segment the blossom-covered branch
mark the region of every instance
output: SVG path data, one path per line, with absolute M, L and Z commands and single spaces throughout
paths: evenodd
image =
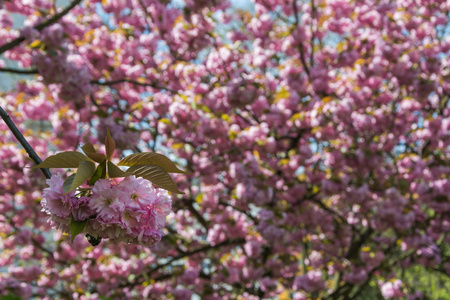
M 70 10 L 77 6 L 82 0 L 74 0 L 74 1 L 60 12 L 56 14 L 50 18 L 32 27 L 38 31 L 40 31 L 49 26 L 57 22 L 64 16 L 70 12 Z M 25 37 L 21 36 L 17 38 L 8 43 L 4 44 L 0 46 L 0 54 L 4 53 L 4 52 L 17 46 L 23 42 L 24 40 L 25 42 Z

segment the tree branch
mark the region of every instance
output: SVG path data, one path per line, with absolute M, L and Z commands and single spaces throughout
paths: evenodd
M 193 206 L 194 201 L 191 199 L 182 199 L 182 203 L 184 203 L 185 204 L 187 208 L 191 213 L 203 227 L 204 227 L 207 231 L 209 227 L 208 223 L 200 212 Z
M 183 253 L 175 257 L 174 257 L 167 262 L 163 264 L 159 265 L 153 269 L 152 269 L 150 273 L 152 273 L 157 270 L 168 265 L 177 260 L 199 253 L 208 251 L 208 250 L 220 248 L 224 246 L 228 246 L 239 245 L 243 244 L 246 242 L 245 238 L 236 238 L 238 239 L 226 240 L 224 241 L 215 245 L 210 244 L 203 247 L 198 248 L 188 252 Z
M 73 8 L 81 2 L 83 0 L 74 0 L 72 3 L 59 13 L 48 19 L 34 26 L 34 29 L 40 31 L 45 28 L 57 22 Z M 0 54 L 4 53 L 6 51 L 11 49 L 25 41 L 25 37 L 21 36 L 19 36 L 19 37 L 4 45 L 0 46 Z
M 42 161 L 18 129 L 12 120 L 0 105 L 0 115 L 8 127 L 26 151 L 31 159 L 37 164 L 40 164 Z M 48 168 L 42 168 L 40 169 L 46 178 L 49 179 L 51 178 L 51 174 Z
M 160 86 L 158 84 L 152 83 L 139 82 L 134 80 L 128 79 L 117 79 L 119 80 L 107 81 L 101 82 L 97 80 L 91 80 L 90 83 L 96 85 L 107 86 L 111 86 L 122 83 L 129 83 L 135 85 L 146 87 L 151 87 L 157 89 L 163 89 L 171 92 L 175 94 L 179 93 L 178 92 L 169 88 Z
M 310 26 L 311 36 L 310 42 L 311 46 L 310 61 L 311 67 L 314 63 L 314 43 L 315 37 L 314 26 L 314 22 L 316 15 L 316 8 L 314 2 L 314 0 L 311 0 L 311 22 Z
M 19 74 L 38 74 L 38 70 L 36 69 L 31 69 L 27 70 L 21 69 L 3 68 L 0 68 L 0 72 L 5 72 Z
M 208 251 L 212 249 L 216 249 L 220 248 L 224 246 L 232 246 L 241 245 L 246 242 L 245 238 L 238 238 L 236 239 L 226 240 L 222 242 L 215 245 L 206 245 L 190 251 L 182 253 L 177 256 L 173 257 L 166 262 L 155 266 L 149 271 L 145 274 L 148 276 L 162 268 L 163 268 L 171 264 L 175 261 L 198 253 L 202 253 Z M 140 278 L 136 278 L 134 283 L 124 283 L 119 286 L 121 287 L 132 287 L 136 285 L 142 283 L 140 282 L 144 276 L 141 272 Z M 166 276 L 162 275 L 164 279 Z M 157 277 L 158 278 L 161 280 L 161 278 Z
M 300 59 L 304 69 L 308 77 L 308 79 L 312 79 L 310 77 L 310 73 L 309 68 L 306 62 L 305 55 L 305 51 L 302 40 L 299 44 Z M 297 29 L 300 24 L 299 18 L 298 15 L 297 1 L 295 0 L 293 2 L 293 8 L 295 20 L 295 28 Z

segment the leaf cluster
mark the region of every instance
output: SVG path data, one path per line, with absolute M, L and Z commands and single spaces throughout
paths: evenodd
M 132 175 L 149 180 L 156 187 L 164 189 L 174 193 L 184 194 L 176 188 L 176 186 L 169 173 L 187 173 L 180 169 L 168 158 L 162 154 L 149 152 L 133 154 L 125 157 L 116 165 L 111 160 L 115 150 L 115 144 L 108 129 L 105 144 L 106 155 L 102 153 L 97 152 L 92 144 L 88 143 L 81 147 L 85 154 L 75 151 L 66 151 L 50 156 L 41 163 L 32 168 L 77 168 L 77 171 L 66 179 L 63 186 L 63 190 L 67 193 L 74 190 L 87 181 L 89 185 L 93 185 L 99 179 L 125 177 Z M 118 166 L 123 166 L 130 167 L 125 171 L 121 170 Z M 97 167 L 95 163 L 98 163 Z

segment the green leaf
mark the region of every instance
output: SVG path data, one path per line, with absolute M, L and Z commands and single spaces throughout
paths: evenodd
M 174 182 L 170 176 L 167 171 L 160 167 L 155 165 L 136 165 L 130 167 L 126 172 L 137 177 L 141 177 L 148 180 L 152 182 L 152 184 L 156 186 L 178 194 L 185 194 L 178 190 Z
M 70 188 L 76 175 L 75 173 L 71 175 L 64 181 L 63 186 L 63 190 L 66 194 L 67 193 L 70 191 Z
M 109 129 L 107 127 L 107 136 L 105 140 L 105 146 L 107 159 L 110 160 L 115 150 L 115 143 L 111 136 L 110 135 Z
M 82 161 L 91 161 L 91 159 L 85 155 L 79 152 L 73 151 L 65 151 L 67 152 L 62 152 L 55 155 L 50 156 L 41 163 L 31 168 L 77 168 Z
M 23 299 L 19 296 L 15 295 L 11 292 L 10 292 L 6 295 L 0 295 L 0 300 L 21 300 Z
M 75 221 L 72 216 L 70 225 L 69 225 L 71 237 L 71 243 L 73 243 L 75 237 L 82 232 L 87 224 L 88 220 L 89 219 L 87 219 L 83 221 Z
M 82 184 L 88 180 L 95 172 L 96 171 L 95 164 L 89 161 L 82 161 L 79 166 L 71 185 L 68 191 L 66 192 L 69 192 L 75 189 Z
M 94 147 L 91 143 L 86 143 L 85 145 L 81 147 L 84 153 L 90 158 L 96 162 L 101 163 L 106 157 L 105 155 L 101 153 L 97 153 Z
M 187 173 L 179 169 L 170 159 L 165 156 L 161 154 L 148 152 L 133 154 L 127 156 L 121 160 L 118 164 L 120 166 L 124 166 L 147 165 L 152 165 L 159 166 L 167 172 L 172 173 L 182 173 L 187 174 Z
M 400 179 L 398 182 L 399 188 L 402 193 L 404 193 L 408 191 L 410 186 L 407 180 L 405 179 Z
M 124 171 L 123 171 L 118 167 L 114 164 L 112 162 L 108 161 L 108 176 L 111 178 L 122 177 L 126 177 L 130 175 L 130 174 Z
M 106 158 L 103 162 L 98 165 L 96 170 L 94 174 L 91 178 L 88 183 L 90 185 L 94 185 L 95 182 L 99 179 L 105 179 L 106 177 Z
M 87 143 L 81 147 L 82 149 L 85 153 L 87 152 L 96 153 L 96 151 L 94 147 L 91 143 Z

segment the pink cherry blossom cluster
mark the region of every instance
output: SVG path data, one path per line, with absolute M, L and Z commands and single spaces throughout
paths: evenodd
M 91 88 L 90 83 L 90 77 L 89 70 L 84 66 L 80 65 L 80 57 L 76 55 L 67 55 L 63 54 L 57 55 L 52 55 L 41 53 L 37 53 L 32 56 L 32 62 L 37 68 L 43 79 L 44 83 L 49 84 L 58 84 L 59 90 L 59 97 L 66 101 L 72 101 L 76 103 L 82 104 L 86 95 L 89 94 Z
M 162 230 L 165 224 L 166 217 L 171 211 L 171 198 L 166 190 L 153 187 L 150 181 L 132 176 L 126 177 L 116 185 L 107 179 L 99 179 L 82 197 L 80 192 L 75 190 L 68 193 L 63 192 L 63 180 L 58 174 L 47 180 L 48 188 L 44 189 L 42 204 L 42 210 L 50 215 L 49 222 L 51 226 L 69 234 L 71 220 L 78 222 L 89 220 L 83 232 L 115 241 L 121 241 L 132 244 L 138 244 L 151 247 L 160 241 L 163 234 Z

